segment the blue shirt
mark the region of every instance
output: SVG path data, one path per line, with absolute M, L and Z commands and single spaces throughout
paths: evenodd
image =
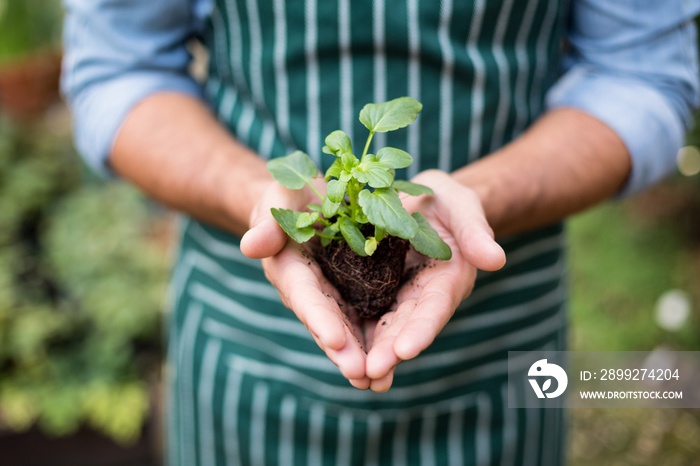
M 622 195 L 635 193 L 674 170 L 676 154 L 690 125 L 692 112 L 699 99 L 696 31 L 692 19 L 700 10 L 700 0 L 572 0 L 567 52 L 562 77 L 547 95 L 548 108 L 574 107 L 592 115 L 610 126 L 625 143 L 632 157 L 632 172 Z M 73 110 L 77 146 L 89 164 L 100 173 L 109 174 L 107 161 L 115 138 L 126 115 L 136 103 L 155 92 L 174 91 L 201 97 L 201 87 L 189 76 L 190 55 L 187 48 L 188 40 L 200 33 L 213 6 L 211 0 L 153 0 L 145 1 L 83 0 L 64 0 L 66 8 L 65 37 L 65 59 L 62 86 Z

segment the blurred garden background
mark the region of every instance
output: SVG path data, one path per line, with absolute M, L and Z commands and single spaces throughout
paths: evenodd
M 57 0 L 0 0 L 0 465 L 158 465 L 160 455 L 162 320 L 176 224 L 175 217 L 121 182 L 95 179 L 82 165 L 71 143 L 69 116 L 57 93 L 60 52 L 60 6 Z M 582 350 L 651 350 L 658 348 L 700 351 L 700 150 L 700 129 L 694 129 L 679 157 L 679 174 L 633 199 L 606 204 L 569 221 L 572 301 L 571 347 Z M 608 465 L 700 465 L 700 410 L 577 409 L 570 412 L 569 458 L 571 466 Z

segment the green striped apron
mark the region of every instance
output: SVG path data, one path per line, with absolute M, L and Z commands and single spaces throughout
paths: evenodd
M 557 465 L 563 458 L 563 418 L 560 410 L 507 409 L 507 397 L 521 395 L 523 387 L 507 384 L 507 350 L 564 349 L 566 324 L 562 228 L 558 225 L 501 241 L 509 259 L 504 271 L 479 275 L 474 291 L 434 343 L 422 355 L 397 367 L 393 388 L 383 394 L 353 389 L 316 345 L 302 324 L 282 305 L 275 289 L 266 281 L 260 263 L 242 256 L 237 237 L 187 218 L 184 223 L 179 258 L 172 283 L 173 309 L 168 346 L 168 464 L 182 466 L 291 464 L 296 465 Z M 456 169 L 494 150 L 520 134 L 543 109 L 543 95 L 556 78 L 560 60 L 560 43 L 568 5 L 562 0 L 463 0 L 295 1 L 217 0 L 204 40 L 212 55 L 207 94 L 220 119 L 238 139 L 265 157 L 281 156 L 299 147 L 326 168 L 331 158 L 320 153 L 324 136 L 341 127 L 357 142 L 367 137 L 356 116 L 363 105 L 409 94 L 423 102 L 425 108 L 415 124 L 404 130 L 376 137 L 376 144 L 406 148 L 417 163 L 399 176 L 409 177 L 426 168 Z

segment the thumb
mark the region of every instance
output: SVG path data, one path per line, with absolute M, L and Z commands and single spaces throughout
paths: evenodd
M 494 239 L 491 228 L 486 225 L 484 219 L 484 223 L 476 222 L 469 226 L 463 228 L 459 238 L 459 244 L 462 255 L 467 262 L 479 269 L 486 271 L 495 271 L 500 269 L 505 265 L 506 259 L 505 252 L 501 247 Z
M 251 223 L 253 225 L 242 237 L 240 243 L 241 252 L 248 257 L 255 259 L 260 259 L 273 256 L 280 252 L 284 247 L 287 241 L 287 236 L 279 226 L 272 216 L 268 209 L 255 215 Z
M 445 212 L 448 226 L 458 243 L 462 257 L 470 264 L 479 269 L 487 271 L 495 271 L 500 269 L 505 265 L 506 259 L 505 252 L 495 240 L 493 231 L 488 223 L 479 197 L 474 191 L 461 185 L 449 177 L 441 188 L 451 190 L 448 194 L 440 197 L 440 206 Z M 460 199 L 459 204 L 450 200 Z

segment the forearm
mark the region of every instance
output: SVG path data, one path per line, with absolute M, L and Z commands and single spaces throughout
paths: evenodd
M 497 152 L 455 172 L 453 177 L 476 192 L 482 201 L 487 218 L 497 236 L 512 234 L 553 223 L 615 194 L 620 190 L 629 175 L 631 167 L 630 156 L 623 142 L 612 129 L 596 119 L 578 110 L 564 108 L 551 111 L 545 115 L 530 129 L 520 137 Z
M 128 115 L 117 136 L 110 158 L 110 164 L 117 173 L 135 184 L 152 197 L 171 207 L 185 212 L 199 219 L 238 234 L 244 233 L 248 228 L 252 209 L 271 179 L 262 159 L 234 139 L 219 123 L 203 103 L 192 97 L 175 93 L 161 93 L 150 96 L 135 106 Z

